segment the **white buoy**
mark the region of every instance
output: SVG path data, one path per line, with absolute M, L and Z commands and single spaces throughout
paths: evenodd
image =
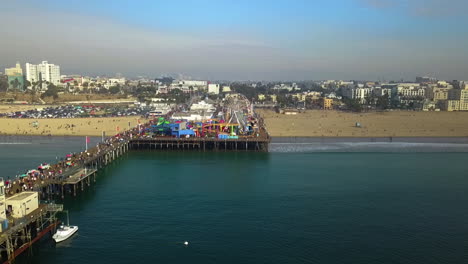
M 185 241 L 184 244 L 185 245 L 187 246 L 189 244 L 188 241 Z

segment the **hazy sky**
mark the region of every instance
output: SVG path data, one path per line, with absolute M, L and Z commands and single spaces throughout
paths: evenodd
M 140 1 L 108 0 L 16 0 L 3 2 L 0 11 L 0 68 L 13 66 L 16 61 L 38 63 L 43 60 L 60 65 L 63 74 L 113 75 L 118 72 L 128 76 L 145 75 L 156 78 L 162 74 L 181 73 L 204 79 L 258 80 L 351 79 L 413 79 L 418 75 L 430 75 L 443 79 L 468 79 L 468 0 L 196 0 L 144 0 Z

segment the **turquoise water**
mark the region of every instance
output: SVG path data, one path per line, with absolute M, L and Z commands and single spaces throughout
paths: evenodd
M 468 174 L 466 168 L 467 153 L 386 153 L 382 152 L 332 153 L 209 153 L 181 152 L 131 152 L 98 174 L 97 182 L 75 198 L 67 197 L 64 204 L 70 211 L 71 223 L 79 226 L 79 233 L 70 240 L 56 246 L 49 240 L 35 247 L 31 255 L 21 257 L 17 263 L 262 263 L 468 263 L 468 257 Z M 190 241 L 188 246 L 183 245 L 183 241 Z M 1 166 L 10 166 L 2 161 Z

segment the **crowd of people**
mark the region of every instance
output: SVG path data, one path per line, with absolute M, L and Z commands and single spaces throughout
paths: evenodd
M 150 123 L 144 124 L 140 124 L 134 128 L 120 133 L 114 136 L 106 138 L 103 142 L 98 143 L 96 146 L 79 153 L 71 153 L 66 155 L 65 157 L 55 164 L 40 164 L 37 169 L 30 170 L 21 175 L 17 175 L 14 179 L 9 178 L 5 180 L 6 194 L 11 195 L 24 191 L 41 191 L 42 188 L 52 183 L 58 183 L 63 182 L 66 178 L 71 176 L 87 165 L 98 157 L 117 147 L 119 144 L 127 142 L 134 138 L 139 138 L 143 136 L 144 132 L 152 123 L 150 120 Z

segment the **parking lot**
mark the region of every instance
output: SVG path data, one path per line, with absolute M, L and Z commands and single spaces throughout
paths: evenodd
M 141 107 L 103 107 L 91 105 L 76 106 L 70 105 L 65 106 L 47 107 L 43 109 L 39 108 L 31 110 L 19 111 L 4 113 L 0 113 L 0 117 L 15 118 L 32 118 L 36 119 L 47 118 L 80 118 L 93 116 L 94 117 L 114 117 L 137 116 L 145 116 L 149 111 L 148 109 Z

